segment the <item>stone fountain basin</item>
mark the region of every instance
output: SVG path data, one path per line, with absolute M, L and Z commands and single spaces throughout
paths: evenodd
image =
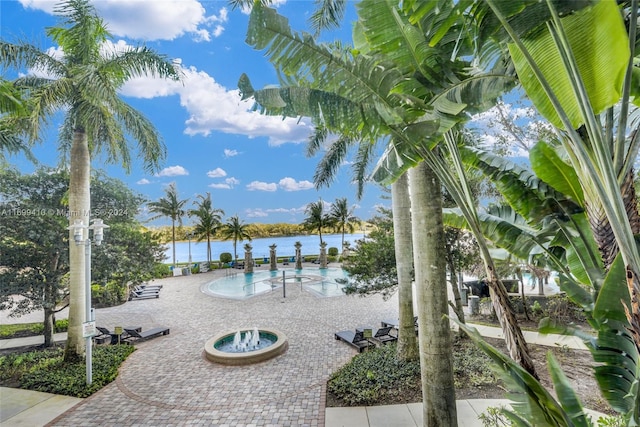
M 272 358 L 284 353 L 288 348 L 288 337 L 283 333 L 275 329 L 271 329 L 259 328 L 259 332 L 270 334 L 276 337 L 275 342 L 266 348 L 250 351 L 234 353 L 221 351 L 215 348 L 216 343 L 234 336 L 238 330 L 228 331 L 223 332 L 213 337 L 206 342 L 204 350 L 205 356 L 209 361 L 226 365 L 244 365 L 258 363 Z M 253 327 L 239 330 L 253 330 Z

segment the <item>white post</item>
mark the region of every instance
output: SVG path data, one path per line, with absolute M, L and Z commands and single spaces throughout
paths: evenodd
M 92 322 L 91 295 L 91 241 L 88 237 L 85 243 L 85 263 L 86 309 L 86 322 Z M 92 385 L 92 337 L 88 336 L 86 339 L 85 359 L 86 357 L 86 381 L 88 385 Z

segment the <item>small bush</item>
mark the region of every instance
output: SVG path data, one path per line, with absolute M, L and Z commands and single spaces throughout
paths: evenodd
M 387 400 L 392 401 L 394 395 L 412 388 L 417 390 L 421 389 L 420 378 L 420 366 L 419 361 L 407 362 L 400 362 L 396 357 L 396 345 L 391 344 L 357 355 L 347 364 L 334 373 L 328 381 L 328 390 L 348 405 L 352 406 L 374 404 L 380 400 Z
M 86 383 L 85 362 L 69 364 L 63 362 L 63 347 L 53 349 L 19 354 L 11 354 L 0 358 L 0 379 L 17 383 L 20 388 L 78 397 L 87 397 L 114 380 L 117 376 L 119 365 L 136 349 L 132 346 L 126 345 L 117 346 L 100 346 L 95 348 L 93 354 L 93 382 L 89 387 Z
M 338 248 L 334 247 L 330 247 L 328 250 L 328 255 L 331 256 L 335 257 L 339 255 L 339 251 Z
M 396 355 L 397 347 L 394 343 L 386 345 L 357 355 L 348 363 L 332 374 L 327 384 L 328 391 L 348 406 L 371 405 L 396 401 L 396 397 L 402 395 L 421 395 L 421 377 L 419 361 L 402 362 L 397 359 Z M 454 341 L 453 360 L 454 382 L 456 387 L 465 388 L 470 386 L 479 387 L 496 384 L 497 380 L 490 367 L 491 363 L 490 359 L 469 340 L 458 339 Z
M 161 278 L 170 277 L 172 276 L 172 272 L 169 265 L 161 263 L 156 263 L 151 274 L 153 278 Z
M 233 259 L 233 257 L 231 253 L 226 252 L 220 254 L 220 262 L 224 263 L 228 263 L 232 261 Z

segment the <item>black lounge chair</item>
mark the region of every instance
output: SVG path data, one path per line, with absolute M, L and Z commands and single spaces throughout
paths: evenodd
M 129 326 L 122 328 L 122 332 L 123 333 L 119 334 L 114 331 L 110 331 L 109 329 L 104 327 L 96 326 L 96 328 L 101 334 L 94 336 L 94 340 L 96 340 L 96 344 L 100 344 L 104 343 L 108 340 L 112 344 L 117 344 L 122 342 L 126 342 L 126 338 L 128 337 L 127 329 L 131 330 L 140 331 L 142 327 L 136 326 Z
M 155 298 L 159 298 L 159 291 L 152 292 L 152 291 L 145 292 L 141 292 L 133 290 L 131 290 L 129 295 L 129 299 L 128 300 L 130 301 L 134 299 L 144 299 Z
M 397 336 L 391 334 L 391 331 L 395 329 L 393 326 L 386 326 L 377 330 L 375 334 L 373 335 L 373 339 L 381 344 L 388 344 L 386 343 L 397 341 Z
M 359 330 L 360 331 L 344 331 L 338 332 L 334 335 L 336 340 L 341 340 L 354 347 L 361 353 L 365 350 L 365 349 L 376 346 L 364 337 L 363 331 Z
M 157 337 L 163 335 L 167 335 L 170 333 L 170 329 L 166 327 L 159 327 L 144 331 L 138 331 L 134 329 L 130 329 L 126 328 L 124 329 L 128 336 L 124 339 L 129 342 L 137 341 L 141 341 Z

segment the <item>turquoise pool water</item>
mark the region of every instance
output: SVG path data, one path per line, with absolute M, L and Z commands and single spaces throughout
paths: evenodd
M 249 274 L 241 272 L 234 272 L 227 276 L 213 281 L 203 286 L 202 291 L 207 294 L 214 296 L 236 299 L 244 299 L 280 288 L 280 293 L 283 283 L 283 271 L 286 287 L 298 286 L 319 296 L 328 297 L 344 295 L 342 284 L 338 283 L 335 279 L 344 279 L 348 277 L 347 273 L 343 270 L 338 268 L 304 268 L 300 270 L 290 269 L 271 271 L 259 271 Z

